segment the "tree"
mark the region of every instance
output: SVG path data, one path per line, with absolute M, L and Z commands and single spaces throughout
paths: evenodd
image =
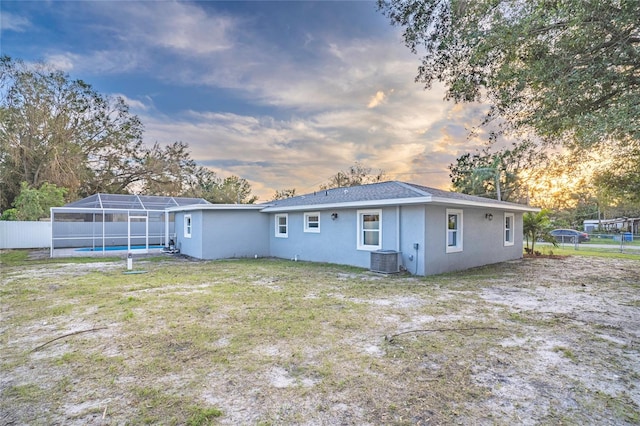
M 186 177 L 183 190 L 182 196 L 186 197 L 203 198 L 210 201 L 215 199 L 215 191 L 222 181 L 216 174 L 216 173 L 202 166 L 197 166 L 191 175 Z
M 190 176 L 185 176 L 185 185 L 181 196 L 203 198 L 212 203 L 217 204 L 254 204 L 259 198 L 251 195 L 252 190 L 250 184 L 246 179 L 236 176 L 232 176 L 222 179 L 216 175 L 216 173 L 202 166 L 196 166 Z
M 0 60 L 0 182 L 3 186 L 0 208 L 10 205 L 20 192 L 20 182 L 27 182 L 30 187 L 38 187 L 46 182 L 67 188 L 71 197 L 87 195 L 97 188 L 108 188 L 120 192 L 136 181 L 140 169 L 135 165 L 142 157 L 142 124 L 136 116 L 131 114 L 124 100 L 120 98 L 105 98 L 81 80 L 72 80 L 65 74 L 40 64 L 31 66 L 4 56 Z
M 528 199 L 528 186 L 530 182 L 538 177 L 548 159 L 545 153 L 539 151 L 537 146 L 529 140 L 518 143 L 513 143 L 511 148 L 504 148 L 495 152 L 490 152 L 490 146 L 475 154 L 467 153 L 457 158 L 457 163 L 449 165 L 450 175 L 454 191 L 491 198 L 497 198 L 503 201 L 520 202 L 526 203 Z
M 212 197 L 207 200 L 213 203 L 230 204 L 254 204 L 258 198 L 257 196 L 251 196 L 251 186 L 246 179 L 235 176 L 226 177 L 222 182 L 215 186 L 212 192 Z
M 296 194 L 296 190 L 295 188 L 292 188 L 288 189 L 276 190 L 272 198 L 272 202 L 273 201 L 294 197 Z
M 179 195 L 192 189 L 196 179 L 207 178 L 191 157 L 186 143 L 176 142 L 164 147 L 156 143 L 149 149 L 142 144 L 143 125 L 138 118 L 129 112 L 129 107 L 122 98 L 110 98 L 102 96 L 81 80 L 71 80 L 68 75 L 41 64 L 28 65 L 5 56 L 0 59 L 0 210 L 12 205 L 20 191 L 20 182 L 27 182 L 30 187 L 36 188 L 46 182 L 68 189 L 68 198 L 74 198 L 91 195 L 98 192 L 119 193 L 140 192 L 153 195 Z
M 374 183 L 383 181 L 386 177 L 384 171 L 380 169 L 374 172 L 372 168 L 364 166 L 357 162 L 346 171 L 341 171 L 330 177 L 328 182 L 320 186 L 320 190 L 324 190 L 334 188 L 347 187 Z
M 141 176 L 142 192 L 146 194 L 170 196 L 177 196 L 184 192 L 185 188 L 190 176 L 194 174 L 197 168 L 195 161 L 190 156 L 187 144 L 182 142 L 176 142 L 163 148 L 156 142 L 150 150 L 146 151 L 140 166 L 142 170 Z
M 611 200 L 616 204 L 640 211 L 640 147 L 633 147 L 621 152 L 612 159 L 612 164 L 607 168 L 596 173 L 594 179 L 594 183 L 603 191 L 607 198 Z
M 543 209 L 538 213 L 528 212 L 523 215 L 523 233 L 526 240 L 526 251 L 529 253 L 534 253 L 535 242 L 539 240 L 550 242 L 557 247 L 557 243 L 555 239 L 550 233 L 552 225 L 549 219 L 549 211 Z M 529 249 L 529 241 L 531 241 L 531 249 Z
M 60 206 L 64 204 L 65 188 L 60 188 L 52 184 L 44 183 L 37 189 L 29 187 L 28 182 L 22 182 L 20 192 L 14 203 L 14 209 L 9 209 L 4 212 L 2 216 L 2 220 L 14 220 L 35 221 L 49 216 L 50 208 Z
M 425 52 L 416 79 L 429 88 L 437 81 L 444 83 L 447 89 L 447 98 L 457 101 L 489 101 L 492 107 L 487 120 L 499 117 L 505 120 L 509 128 L 522 131 L 530 130 L 552 142 L 560 141 L 570 146 L 588 147 L 612 140 L 622 145 L 640 140 L 640 3 L 634 0 L 573 0 L 559 1 L 537 0 L 525 1 L 513 0 L 475 1 L 457 0 L 378 0 L 378 6 L 393 24 L 403 26 L 405 43 L 415 54 L 422 48 Z

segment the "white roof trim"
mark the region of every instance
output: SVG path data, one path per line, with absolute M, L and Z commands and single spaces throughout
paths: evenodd
M 192 204 L 194 205 L 181 206 L 169 207 L 164 210 L 170 212 L 185 211 L 208 210 L 261 210 L 265 208 L 265 205 L 245 204 Z
M 264 208 L 263 212 L 274 212 L 322 210 L 346 208 L 353 208 L 372 207 L 396 205 L 417 204 L 423 204 L 431 201 L 430 197 L 414 197 L 410 198 L 389 199 L 375 200 L 368 200 L 352 202 L 344 202 L 321 204 L 310 204 L 294 206 L 279 206 L 273 207 L 269 206 Z
M 434 203 L 441 204 L 488 208 L 510 211 L 537 212 L 541 210 L 540 208 L 532 207 L 530 206 L 504 202 L 500 202 L 500 204 L 493 202 L 474 201 L 468 200 L 456 199 L 441 197 L 433 197 L 431 202 Z
M 503 202 L 499 203 L 457 199 L 440 197 L 425 196 L 423 197 L 416 197 L 395 199 L 377 200 L 369 200 L 354 202 L 335 203 L 325 204 L 313 204 L 294 206 L 285 206 L 265 207 L 262 211 L 266 213 L 271 212 L 303 211 L 322 210 L 345 208 L 361 208 L 403 205 L 428 204 L 437 204 L 461 206 L 489 208 L 508 211 L 538 212 L 541 209 L 529 206 Z
M 274 206 L 266 204 L 254 205 L 256 204 L 211 204 L 207 205 L 199 204 L 184 206 L 170 207 L 165 210 L 169 212 L 184 211 L 211 210 L 259 210 L 265 213 L 274 213 L 300 211 L 313 211 L 352 208 L 369 208 L 402 205 L 431 204 L 488 208 L 507 211 L 538 212 L 539 208 L 512 203 L 502 202 L 487 202 L 471 200 L 456 199 L 443 197 L 424 196 L 406 198 L 373 200 L 369 200 L 349 202 L 341 202 L 321 204 L 310 204 L 291 206 Z

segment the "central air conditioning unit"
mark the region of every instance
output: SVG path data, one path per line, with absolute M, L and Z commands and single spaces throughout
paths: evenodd
M 370 270 L 374 272 L 389 274 L 394 273 L 398 273 L 400 270 L 400 252 L 393 250 L 379 250 L 371 252 Z

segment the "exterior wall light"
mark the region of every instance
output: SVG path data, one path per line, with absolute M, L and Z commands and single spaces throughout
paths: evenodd
M 332 220 L 336 220 L 338 217 L 338 213 L 335 213 L 335 212 L 331 214 L 331 216 Z
M 493 219 L 493 214 L 491 213 L 487 213 L 486 215 L 485 213 L 485 218 L 490 221 Z

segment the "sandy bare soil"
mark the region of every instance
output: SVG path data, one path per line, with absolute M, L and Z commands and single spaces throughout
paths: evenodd
M 223 415 L 196 424 L 366 424 L 640 424 L 640 261 L 574 257 L 559 259 L 525 259 L 437 278 L 389 277 L 352 269 L 305 272 L 299 266 L 292 277 L 261 267 L 240 278 L 238 271 L 208 281 L 177 277 L 165 285 L 149 286 L 126 284 L 120 304 L 132 303 L 131 315 L 154 317 L 150 332 L 142 332 L 143 322 L 131 328 L 121 316 L 99 316 L 105 302 L 84 306 L 80 316 L 76 307 L 51 298 L 59 313 L 49 319 L 22 311 L 31 296 L 16 296 L 17 286 L 36 282 L 53 293 L 68 280 L 76 280 L 80 289 L 85 276 L 119 273 L 123 266 L 117 262 L 80 265 L 37 265 L 3 270 L 0 285 L 3 296 L 0 326 L 2 348 L 0 378 L 0 424 L 61 424 L 188 423 L 170 406 L 191 407 L 190 400 L 219 408 Z M 287 329 L 292 331 L 263 337 L 248 329 L 248 318 L 262 314 L 263 305 L 219 306 L 203 298 L 235 278 L 258 293 L 289 303 L 276 315 L 323 300 L 322 310 L 332 310 L 326 318 L 313 313 L 308 338 L 297 337 L 294 323 Z M 161 316 L 162 301 L 177 299 L 194 303 L 188 321 L 207 325 L 211 337 L 201 344 L 178 336 L 176 329 L 186 325 Z M 165 328 L 172 331 L 163 337 L 166 359 L 144 360 L 157 356 L 150 335 L 160 335 Z M 172 396 L 165 400 L 153 399 L 148 393 L 161 388 Z M 114 375 L 108 380 L 91 369 L 92 362 Z M 238 346 L 240 332 L 248 339 L 247 347 Z M 190 265 L 177 261 L 169 270 Z M 146 300 L 154 300 L 150 308 L 141 309 Z M 49 344 L 52 337 L 71 335 Z M 96 329 L 76 336 L 70 333 Z M 295 284 L 297 293 L 287 293 Z

